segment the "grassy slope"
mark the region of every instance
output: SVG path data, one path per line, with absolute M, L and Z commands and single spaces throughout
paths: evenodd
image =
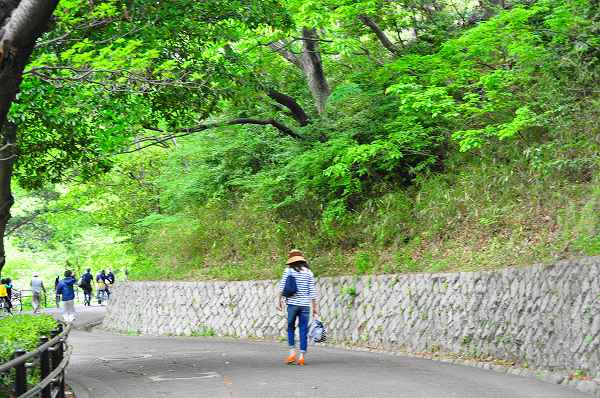
M 156 231 L 143 248 L 155 261 L 141 262 L 132 273 L 134 279 L 239 279 L 274 278 L 279 275 L 287 248 L 299 247 L 307 253 L 316 272 L 321 276 L 377 272 L 423 272 L 487 270 L 556 260 L 571 257 L 600 254 L 600 176 L 596 168 L 583 174 L 558 171 L 540 179 L 533 178 L 530 170 L 515 162 L 490 164 L 472 159 L 459 162 L 445 173 L 424 178 L 413 188 L 391 192 L 367 203 L 356 215 L 354 225 L 339 226 L 336 238 L 324 235 L 314 223 L 308 221 L 284 222 L 246 201 L 234 209 L 203 208 L 194 213 L 194 222 L 174 223 Z

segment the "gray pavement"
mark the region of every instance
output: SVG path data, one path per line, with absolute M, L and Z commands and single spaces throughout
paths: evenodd
M 317 347 L 311 347 L 305 367 L 283 365 L 286 350 L 284 344 L 209 338 L 131 336 L 116 335 L 104 332 L 75 330 L 69 338 L 75 349 L 68 371 L 68 381 L 79 398 L 114 397 L 143 398 L 164 397 L 221 397 L 268 398 L 272 397 L 373 398 L 401 397 L 406 398 L 492 398 L 572 398 L 590 396 L 570 389 L 531 379 L 421 359 Z M 93 307 L 81 311 L 76 326 L 82 327 L 88 322 L 98 321 L 103 315 L 103 308 Z
M 76 308 L 77 316 L 74 322 L 74 327 L 78 329 L 86 329 L 89 327 L 95 326 L 101 322 L 104 316 L 106 309 L 106 307 L 102 305 L 93 305 L 89 307 L 86 307 L 82 305 L 76 305 L 75 308 Z M 60 309 L 52 308 L 47 308 L 43 310 L 44 313 L 52 315 L 58 320 L 62 320 L 61 311 Z

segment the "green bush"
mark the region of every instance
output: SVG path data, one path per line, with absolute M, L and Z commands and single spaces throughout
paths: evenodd
M 3 318 L 0 324 L 0 362 L 3 363 L 11 359 L 13 352 L 17 349 L 21 349 L 29 351 L 35 348 L 39 345 L 39 338 L 42 336 L 49 336 L 51 331 L 56 328 L 57 323 L 50 315 L 40 315 L 36 316 L 24 314 L 22 315 L 16 315 Z
M 22 349 L 26 351 L 30 351 L 36 348 L 39 344 L 39 338 L 42 336 L 50 336 L 50 332 L 57 327 L 57 323 L 51 316 L 45 315 L 34 316 L 32 315 L 17 315 L 4 318 L 0 321 L 0 363 L 4 363 L 12 359 L 14 351 L 18 349 Z M 0 394 L 7 394 L 10 390 L 10 375 L 5 375 L 0 380 Z M 35 372 L 31 375 L 29 382 L 35 384 L 37 376 Z
M 372 261 L 371 256 L 369 253 L 365 252 L 361 252 L 356 254 L 355 259 L 356 270 L 358 274 L 365 274 L 369 272 L 372 268 Z

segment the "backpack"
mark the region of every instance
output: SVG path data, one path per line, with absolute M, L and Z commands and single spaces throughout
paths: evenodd
M 89 278 L 86 278 L 85 274 L 83 275 L 82 275 L 78 283 L 81 288 L 84 288 L 91 287 L 91 284 Z
M 323 343 L 327 341 L 327 332 L 326 334 L 327 329 L 326 328 L 322 322 L 316 319 L 315 319 L 312 324 L 309 333 L 309 335 L 314 342 L 317 343 Z
M 288 274 L 287 278 L 286 278 L 284 287 L 282 293 L 281 293 L 283 297 L 289 298 L 293 296 L 297 293 L 297 286 L 296 281 L 293 275 L 289 274 Z

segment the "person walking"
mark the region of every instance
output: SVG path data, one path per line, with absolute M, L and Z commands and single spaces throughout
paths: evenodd
M 61 298 L 63 309 L 63 318 L 65 322 L 70 323 L 74 321 L 76 316 L 74 300 L 75 298 L 74 285 L 76 284 L 76 280 L 73 276 L 72 271 L 68 270 L 64 272 L 64 278 L 58 283 L 56 292 Z
M 12 281 L 9 277 L 5 279 L 5 284 L 7 295 L 7 303 L 9 311 L 10 312 L 12 313 L 12 309 L 13 307 L 12 302 L 13 296 L 12 292 L 14 285 L 13 287 Z
M 295 249 L 288 253 L 287 267 L 284 272 L 279 285 L 279 294 L 277 308 L 282 311 L 284 300 L 287 305 L 287 323 L 289 354 L 286 359 L 286 363 L 291 364 L 295 362 L 299 365 L 305 365 L 305 356 L 307 351 L 308 335 L 308 327 L 312 303 L 312 314 L 315 319 L 318 315 L 318 293 L 316 287 L 314 276 L 302 252 Z M 298 355 L 296 352 L 295 337 L 296 321 L 298 321 L 300 344 L 300 351 Z M 289 295 L 286 290 L 290 284 L 295 287 L 295 294 L 284 298 L 284 294 Z M 293 282 L 287 279 L 293 277 Z
M 107 282 L 107 278 L 105 270 L 101 270 L 96 276 L 97 292 L 97 299 L 99 306 L 102 302 L 104 297 L 108 300 L 109 294 Z
M 60 309 L 60 295 L 57 293 L 58 285 L 60 281 L 60 275 L 57 275 L 54 282 L 55 300 L 57 310 L 59 307 Z
M 91 304 L 92 290 L 92 286 L 93 276 L 90 268 L 87 268 L 85 273 L 81 277 L 79 285 L 82 289 L 84 294 L 84 306 L 90 306 Z
M 33 313 L 36 314 L 40 312 L 41 304 L 41 298 L 42 290 L 44 294 L 46 294 L 46 290 L 42 280 L 39 276 L 40 273 L 34 272 L 30 284 L 32 292 L 32 303 Z
M 110 299 L 110 293 L 111 295 L 110 289 L 115 282 L 116 278 L 115 279 L 115 275 L 111 269 L 109 269 L 107 274 L 106 275 L 106 289 L 107 299 Z
M 109 269 L 107 275 L 106 273 L 106 278 L 107 282 L 111 285 L 115 283 L 115 275 L 111 269 Z
M 8 290 L 6 286 L 6 279 L 1 279 L 0 282 L 0 301 L 2 301 L 4 308 L 7 313 L 12 314 L 11 308 L 10 305 L 10 300 L 8 294 Z

